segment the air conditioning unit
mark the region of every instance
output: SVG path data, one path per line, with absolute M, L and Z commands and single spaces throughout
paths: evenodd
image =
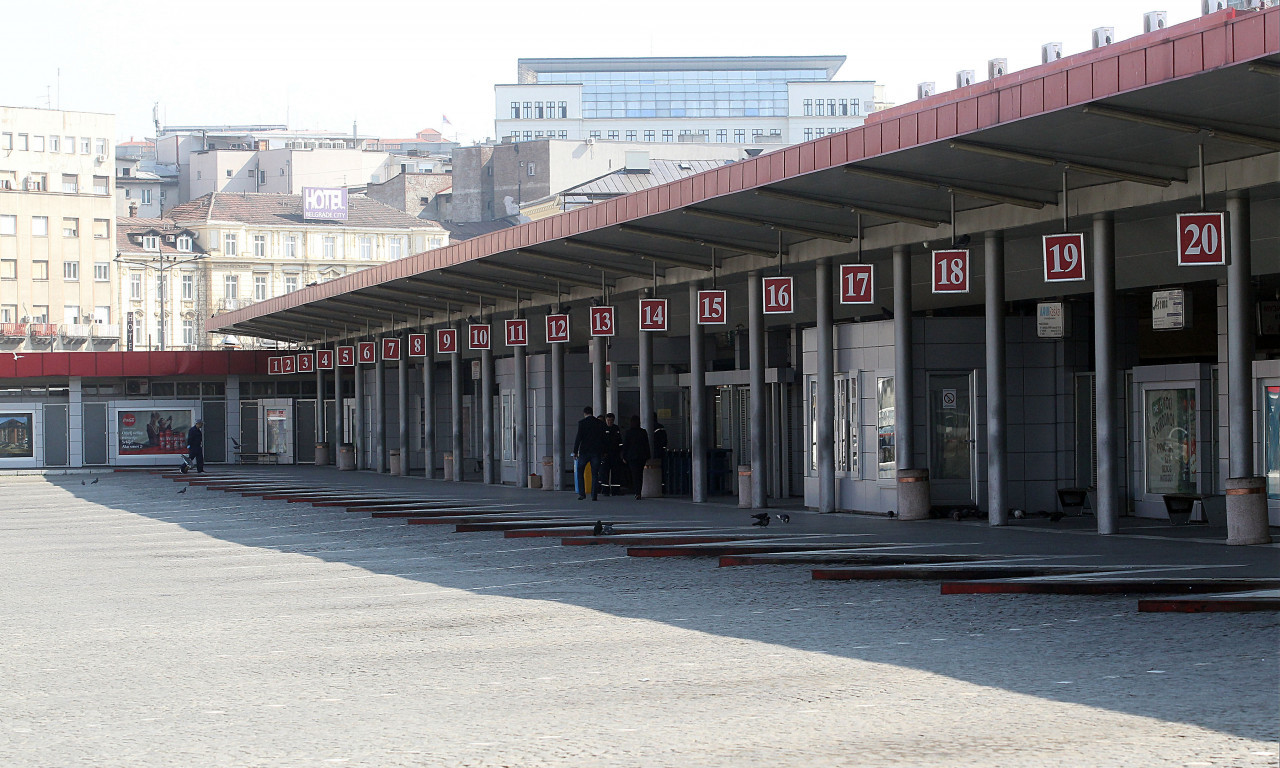
M 1092 30 L 1092 47 L 1095 49 L 1111 45 L 1114 41 L 1114 27 L 1100 27 Z
M 9 190 L 13 190 L 12 181 L 9 179 L 0 179 L 0 189 Z
M 1166 28 L 1167 24 L 1167 12 L 1163 11 L 1154 11 L 1144 14 L 1144 33 L 1148 33 Z
M 96 164 L 100 164 L 104 163 L 107 159 L 105 155 L 97 155 L 95 159 Z
M 1062 43 L 1058 42 L 1053 42 L 1042 45 L 1041 53 L 1042 63 L 1047 63 L 1058 60 L 1062 58 Z
M 125 395 L 145 395 L 149 394 L 149 380 L 144 378 L 130 378 L 125 380 Z
M 917 98 L 922 99 L 930 97 L 934 95 L 936 91 L 936 82 L 922 82 L 917 85 Z
M 988 73 L 989 79 L 994 79 L 1003 76 L 1008 73 L 1008 62 L 1006 58 L 995 58 L 988 61 Z
M 956 87 L 959 88 L 965 87 L 971 85 L 976 81 L 975 70 L 961 70 L 956 72 Z

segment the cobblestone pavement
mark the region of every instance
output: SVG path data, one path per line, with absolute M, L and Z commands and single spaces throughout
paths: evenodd
M 561 547 L 555 539 L 504 539 L 496 534 L 456 534 L 448 526 L 411 526 L 331 508 L 249 499 L 194 487 L 187 493 L 152 475 L 119 473 L 85 486 L 77 476 L 0 478 L 0 587 L 4 651 L 0 658 L 0 765 L 7 768 L 89 766 L 645 766 L 1277 766 L 1277 617 L 1273 614 L 1139 614 L 1127 597 L 941 596 L 935 582 L 811 582 L 805 566 L 718 568 L 703 560 L 627 558 L 619 547 Z

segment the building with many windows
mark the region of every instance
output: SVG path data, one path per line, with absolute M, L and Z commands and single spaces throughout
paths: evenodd
M 842 56 L 763 56 L 759 57 L 703 57 L 519 59 L 518 83 L 496 85 L 495 135 L 519 142 L 541 138 L 649 142 L 688 141 L 743 144 L 792 144 L 859 126 L 867 115 L 884 105 L 883 88 L 871 81 L 836 81 L 835 75 L 846 59 Z
M 325 221 L 304 219 L 302 195 L 266 193 L 210 193 L 170 210 L 164 227 L 152 232 L 150 222 L 135 229 L 130 219 L 120 219 L 120 227 L 130 227 L 129 254 L 121 242 L 121 262 L 136 261 L 137 246 L 152 257 L 148 263 L 122 265 L 122 302 L 140 311 L 143 321 L 134 331 L 134 348 L 160 348 L 160 309 L 167 305 L 166 348 L 199 349 L 239 344 L 239 340 L 207 336 L 203 328 L 207 318 L 389 261 L 449 244 L 448 232 L 435 221 L 417 218 L 361 195 L 349 195 L 346 221 Z M 159 270 L 167 256 L 171 262 L 162 279 Z M 137 284 L 140 296 L 130 293 Z M 168 253 L 170 237 L 174 253 Z M 173 259 L 187 262 L 174 265 Z
M 112 115 L 26 108 L 0 107 L 0 352 L 113 349 L 121 335 L 111 306 L 116 292 L 112 233 L 115 204 L 112 187 L 115 121 Z

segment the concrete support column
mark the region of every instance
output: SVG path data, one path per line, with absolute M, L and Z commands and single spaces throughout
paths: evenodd
M 337 465 L 340 449 L 343 443 L 345 418 L 342 368 L 336 364 L 336 350 L 334 354 L 335 359 L 333 371 L 334 381 L 334 396 L 335 408 L 333 430 L 331 442 L 332 447 L 331 452 L 335 466 Z
M 1249 199 L 1246 192 L 1231 192 L 1227 199 L 1229 242 L 1229 262 L 1227 268 L 1227 389 L 1229 472 L 1231 478 L 1249 477 L 1255 475 L 1252 364 L 1255 352 L 1255 343 L 1253 315 L 1255 308 L 1251 277 L 1251 229 Z
M 1117 454 L 1119 425 L 1116 402 L 1117 390 L 1115 325 L 1116 312 L 1114 244 L 1114 224 L 1109 214 L 1101 213 L 1093 215 L 1092 235 L 1094 287 L 1095 407 L 1097 427 L 1096 440 L 1097 472 L 1097 528 L 1099 534 L 1114 534 L 1118 532 L 1118 520 L 1121 502 L 1119 488 L 1118 458 Z
M 327 423 L 325 403 L 324 371 L 316 367 L 315 372 L 316 385 L 315 424 L 315 443 L 329 443 L 325 438 Z M 312 352 L 313 357 L 314 361 L 314 352 Z
M 607 337 L 592 337 L 590 344 L 592 387 L 592 402 L 594 413 L 597 417 L 602 416 L 607 410 L 606 396 L 606 373 Z
M 463 364 L 460 351 L 456 351 L 450 355 L 451 369 L 451 451 L 453 458 L 452 467 L 453 475 L 450 479 L 454 481 L 461 481 L 463 474 L 463 439 L 462 412 Z M 463 329 L 458 328 L 458 339 L 462 338 Z
M 696 281 L 689 285 L 690 393 L 692 500 L 699 503 L 707 501 L 707 442 L 706 425 L 707 396 L 705 378 L 706 367 L 703 328 L 698 322 L 698 294 L 701 284 Z
M 434 475 L 434 466 L 436 462 L 435 448 L 436 438 L 435 395 L 434 379 L 435 365 L 434 354 L 431 348 L 432 341 L 429 337 L 423 360 L 423 388 L 422 392 L 424 413 L 424 449 L 425 479 L 432 479 Z
M 387 470 L 387 458 L 388 454 L 386 422 L 386 364 L 382 358 L 381 339 L 376 350 L 377 359 L 374 364 L 374 407 L 373 430 L 371 441 L 374 454 L 371 464 L 373 469 L 380 474 Z
M 354 462 L 357 470 L 368 468 L 364 455 L 366 439 L 365 416 L 365 391 L 363 371 L 362 366 L 357 362 L 353 367 L 354 379 L 353 396 L 355 401 L 353 441 Z
M 987 465 L 988 497 L 988 522 L 994 527 L 1008 524 L 1007 492 L 1006 385 L 1006 360 L 1004 242 L 1003 232 L 992 231 L 985 234 L 985 342 L 987 427 L 988 456 Z
M 550 388 L 551 452 L 553 463 L 553 473 L 552 486 L 554 490 L 563 490 L 565 446 L 565 409 L 564 354 L 564 345 L 559 343 L 549 344 L 551 376 Z
M 654 429 L 656 425 L 654 417 L 653 349 L 653 332 L 638 330 L 638 370 L 639 406 L 642 425 L 648 434 L 652 454 L 654 446 Z
M 494 394 L 494 369 L 491 349 L 483 349 L 481 353 L 481 406 L 478 410 L 481 416 L 482 448 L 483 482 L 490 485 L 495 484 L 499 476 L 495 459 L 493 398 Z
M 408 369 L 409 365 L 408 350 L 408 339 L 401 337 L 401 357 L 397 365 L 397 392 L 398 448 L 400 455 L 400 476 L 408 476 L 410 461 L 409 447 L 408 406 Z
M 514 456 L 517 469 L 516 476 L 516 487 L 527 488 L 530 471 L 530 466 L 527 455 L 527 427 L 528 423 L 527 400 L 527 371 L 526 348 L 522 346 L 516 346 L 513 353 L 514 373 L 513 421 L 514 425 Z
M 912 334 L 912 284 L 910 250 L 907 246 L 895 246 L 893 250 L 893 284 L 894 298 L 893 315 L 894 321 L 895 431 L 896 469 L 915 469 L 915 459 L 913 441 L 913 430 L 915 425 L 913 396 L 914 390 L 913 343 Z
M 818 504 L 817 509 L 821 514 L 835 511 L 834 402 L 834 330 L 832 306 L 832 284 L 831 275 L 832 265 L 830 259 L 820 259 L 815 267 L 816 321 L 816 379 L 817 406 L 816 421 L 816 454 L 819 482 Z
M 766 436 L 765 333 L 762 296 L 762 276 L 757 270 L 748 273 L 748 320 L 750 427 L 752 508 L 763 508 L 767 506 L 766 475 Z
M 69 376 L 68 381 L 68 467 L 84 467 L 83 386 L 81 376 Z M 203 418 L 203 413 L 198 413 L 196 419 Z

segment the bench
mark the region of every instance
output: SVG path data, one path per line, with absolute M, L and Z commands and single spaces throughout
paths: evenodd
M 1174 525 L 1189 525 L 1193 524 L 1225 526 L 1225 497 L 1214 494 L 1175 493 L 1162 495 L 1169 521 Z M 1197 503 L 1199 506 L 1199 514 L 1195 515 Z
M 279 460 L 279 454 L 266 452 L 242 452 L 237 455 L 237 463 L 242 464 L 278 464 Z

